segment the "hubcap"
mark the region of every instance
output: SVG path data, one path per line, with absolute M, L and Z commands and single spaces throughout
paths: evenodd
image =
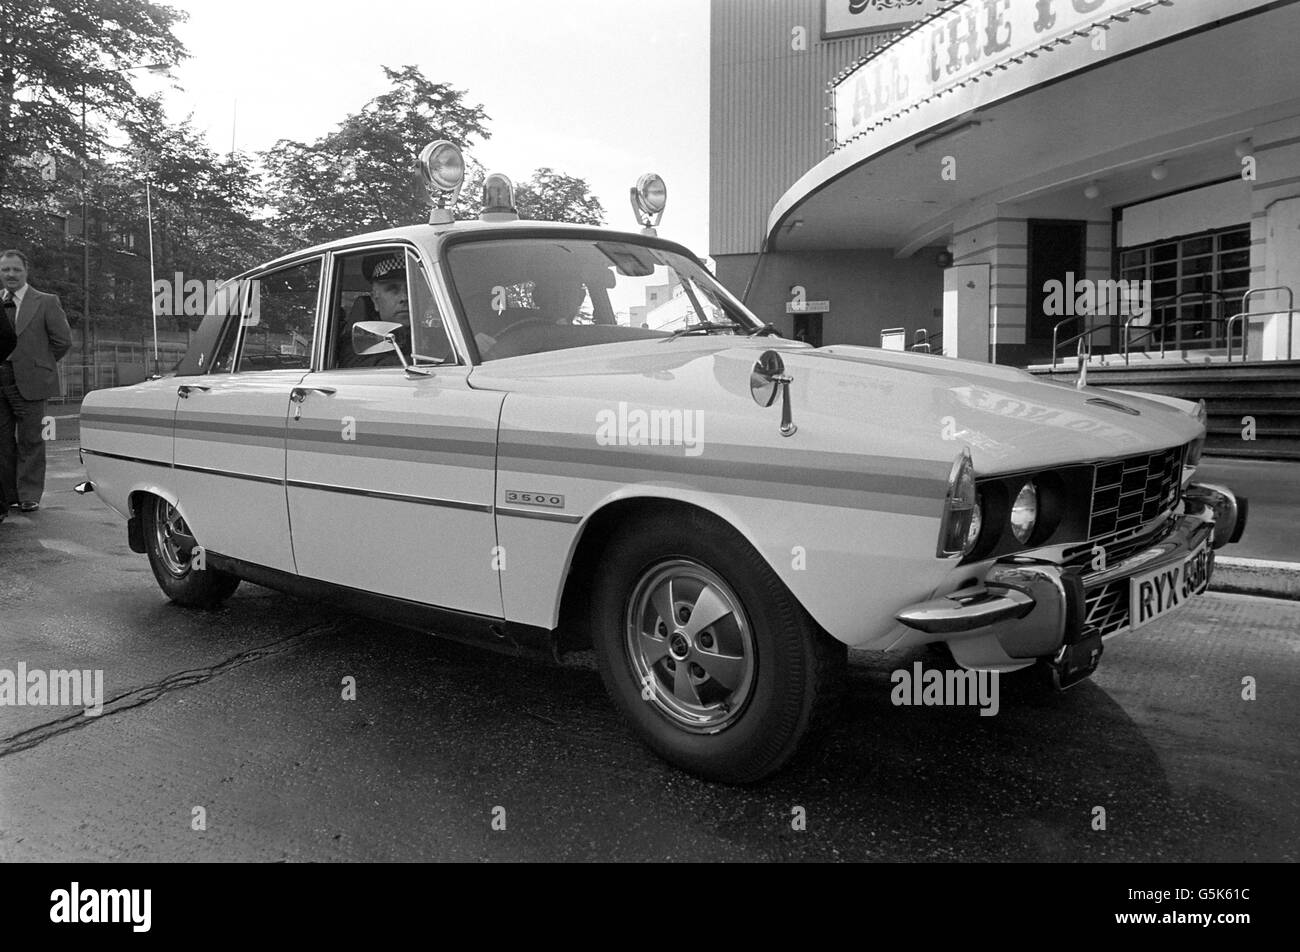
M 643 697 L 681 727 L 706 734 L 721 730 L 740 715 L 752 691 L 756 662 L 753 635 L 740 599 L 722 578 L 706 566 L 690 560 L 676 559 L 654 565 L 640 576 L 627 603 L 625 648 Z
M 176 578 L 183 578 L 188 574 L 193 553 L 194 540 L 184 520 L 173 506 L 165 500 L 158 498 L 155 504 L 155 528 L 156 550 L 165 569 Z

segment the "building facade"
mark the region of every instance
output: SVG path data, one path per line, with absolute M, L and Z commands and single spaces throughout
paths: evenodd
M 914 342 L 923 330 L 948 355 L 1026 366 L 1072 361 L 1083 346 L 1098 361 L 1270 362 L 1300 357 L 1300 332 L 1290 297 L 1300 289 L 1300 63 L 1288 50 L 1300 32 L 1300 5 L 1292 0 L 873 0 L 713 0 L 711 47 L 711 249 L 720 277 L 784 332 L 822 343 Z

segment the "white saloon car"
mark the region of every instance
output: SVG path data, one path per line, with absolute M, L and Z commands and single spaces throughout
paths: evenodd
M 611 696 L 641 738 L 667 760 L 708 778 L 746 783 L 778 770 L 829 708 L 850 647 L 892 650 L 945 641 L 962 667 L 1003 672 L 1041 664 L 1063 688 L 1093 672 L 1106 639 L 1159 618 L 1206 588 L 1216 548 L 1240 536 L 1245 512 L 1229 490 L 1191 483 L 1205 432 L 1203 409 L 1186 402 L 1046 384 L 1006 367 L 854 346 L 814 347 L 781 339 L 724 289 L 689 251 L 652 233 L 514 220 L 508 179 L 489 176 L 483 221 L 456 222 L 439 206 L 428 224 L 350 238 L 288 255 L 227 284 L 175 374 L 87 396 L 80 423 L 89 490 L 126 518 L 131 548 L 147 555 L 163 592 L 182 605 L 215 607 L 244 580 L 298 594 L 338 599 L 354 611 L 511 651 L 553 652 L 589 640 Z M 459 190 L 458 152 L 443 142 L 424 151 L 422 168 L 440 196 Z M 663 182 L 646 176 L 633 195 L 643 225 L 663 212 Z

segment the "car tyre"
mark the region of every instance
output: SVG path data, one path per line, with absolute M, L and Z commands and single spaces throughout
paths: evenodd
M 785 766 L 808 736 L 825 725 L 842 691 L 848 649 L 821 630 L 758 552 L 735 530 L 703 512 L 682 517 L 644 516 L 623 524 L 601 555 L 592 601 L 591 636 L 600 672 L 612 699 L 647 745 L 665 760 L 707 779 L 740 784 L 761 780 Z
M 169 599 L 183 606 L 208 609 L 216 608 L 236 590 L 241 580 L 236 576 L 204 566 L 200 568 L 195 565 L 195 541 L 180 512 L 165 499 L 151 495 L 142 506 L 142 522 L 146 552 L 156 580 Z

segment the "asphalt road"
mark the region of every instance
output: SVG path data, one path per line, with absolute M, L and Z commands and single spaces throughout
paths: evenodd
M 791 768 L 757 788 L 708 785 L 661 763 L 632 738 L 608 702 L 588 654 L 575 655 L 558 667 L 494 655 L 347 616 L 246 584 L 218 613 L 187 612 L 164 601 L 143 557 L 128 552 L 122 520 L 94 499 L 69 492 L 80 473 L 73 444 L 54 449 L 44 510 L 0 524 L 0 669 L 103 668 L 108 704 L 96 719 L 67 708 L 0 706 L 0 860 L 792 860 L 1300 860 L 1300 603 L 1211 594 L 1171 618 L 1110 642 L 1097 676 L 1062 696 L 1019 676 L 1001 679 L 998 715 L 981 718 L 973 708 L 893 707 L 889 674 L 896 668 L 943 663 L 936 653 L 854 655 L 847 701 L 833 730 Z M 1255 678 L 1257 700 L 1241 698 L 1245 677 Z M 356 700 L 341 698 L 346 677 L 356 678 Z M 797 806 L 805 811 L 806 830 L 791 828 Z M 192 829 L 196 806 L 204 810 L 206 829 Z M 1105 809 L 1105 830 L 1094 829 L 1097 806 Z
M 1250 507 L 1245 534 L 1240 542 L 1223 550 L 1223 554 L 1235 557 L 1292 562 L 1300 562 L 1300 535 L 1296 532 L 1300 523 L 1300 463 L 1288 461 L 1275 461 L 1210 457 L 1203 457 L 1197 471 L 1197 481 L 1223 485 L 1248 498 Z

